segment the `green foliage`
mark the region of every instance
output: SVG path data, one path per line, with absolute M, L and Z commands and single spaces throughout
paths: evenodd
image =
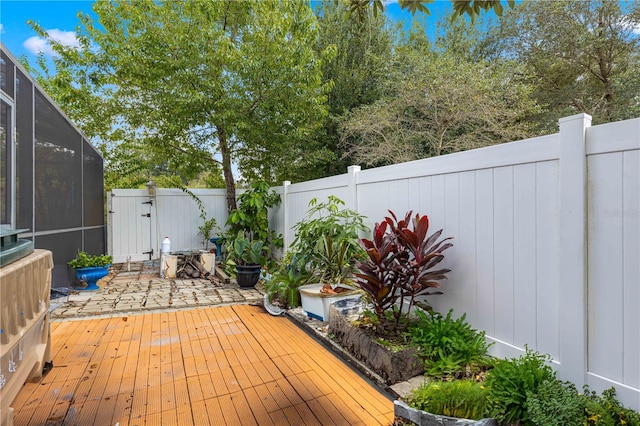
M 334 196 L 329 196 L 327 201 L 319 203 L 314 197 L 309 203 L 309 208 L 304 219 L 295 225 L 295 238 L 290 249 L 295 255 L 295 267 L 300 270 L 306 270 L 322 283 L 337 284 L 346 282 L 352 276 L 356 260 L 364 254 L 358 243 L 359 233 L 368 230 L 364 223 L 364 216 L 350 209 L 341 208 L 345 202 Z
M 573 383 L 550 379 L 541 383 L 535 392 L 527 392 L 527 411 L 531 424 L 541 426 L 640 426 L 640 413 L 624 407 L 616 398 L 615 388 L 604 390 L 601 396 L 585 387 L 583 395 L 579 394 Z
M 493 58 L 511 57 L 525 67 L 525 72 L 512 75 L 515 80 L 535 87 L 534 95 L 540 105 L 545 105 L 544 111 L 534 121 L 542 131 L 549 133 L 557 131 L 557 120 L 562 117 L 584 112 L 591 115 L 595 124 L 637 117 L 640 113 L 640 105 L 637 95 L 640 91 L 640 36 L 633 31 L 640 25 L 640 4 L 636 2 L 621 2 L 613 0 L 585 0 L 581 1 L 535 1 L 521 2 L 505 14 L 495 31 L 486 40 L 489 53 Z
M 526 348 L 526 354 L 517 358 L 498 361 L 490 371 L 485 382 L 488 390 L 489 411 L 490 415 L 500 422 L 507 423 L 521 422 L 525 426 L 533 425 L 527 410 L 527 395 L 537 394 L 538 388 L 544 381 L 554 380 L 556 375 L 552 368 L 547 363 L 551 358 L 547 355 L 541 355 Z
M 282 247 L 283 243 L 282 237 L 269 228 L 269 209 L 280 205 L 280 195 L 270 189 L 269 185 L 263 181 L 257 181 L 252 183 L 250 188 L 241 194 L 238 198 L 239 203 L 237 209 L 230 212 L 226 220 L 227 230 L 225 234 L 226 239 L 225 252 L 230 254 L 226 262 L 231 265 L 234 261 L 235 243 L 236 238 L 242 238 L 252 242 L 261 242 L 265 255 L 271 253 L 273 249 Z M 273 266 L 274 260 L 269 260 L 269 267 Z M 263 265 L 268 262 L 259 262 Z
M 68 266 L 75 269 L 82 268 L 90 267 L 107 266 L 111 265 L 113 260 L 112 256 L 108 255 L 90 255 L 84 251 L 80 251 L 75 258 L 68 262 Z
M 317 53 L 313 48 L 318 36 L 316 19 L 308 1 L 218 1 L 114 2 L 100 1 L 93 4 L 95 16 L 81 15 L 81 24 L 78 29 L 80 49 L 67 47 L 53 39 L 43 28 L 33 24 L 34 29 L 50 43 L 56 54 L 53 60 L 55 73 L 44 75 L 40 81 L 48 92 L 91 139 L 106 144 L 102 152 L 113 153 L 106 158 L 106 167 L 126 174 L 129 164 L 148 171 L 159 163 L 178 176 L 189 173 L 189 181 L 214 164 L 221 164 L 228 193 L 229 210 L 235 206 L 235 191 L 232 163 L 236 164 L 244 177 L 251 179 L 259 176 L 271 182 L 284 180 L 290 163 L 299 161 L 304 142 L 326 115 L 326 93 L 329 87 L 321 80 L 321 66 L 326 52 Z M 145 161 L 135 162 L 126 153 L 132 151 Z
M 330 50 L 336 53 L 322 62 L 322 74 L 323 82 L 332 86 L 327 95 L 328 114 L 321 125 L 306 143 L 304 155 L 293 171 L 289 180 L 298 181 L 344 173 L 349 166 L 356 163 L 339 145 L 340 140 L 339 129 L 342 115 L 353 108 L 374 102 L 382 96 L 389 74 L 389 68 L 392 62 L 394 43 L 397 32 L 391 22 L 383 15 L 374 18 L 371 14 L 359 21 L 347 18 L 348 6 L 344 1 L 324 0 L 314 9 L 317 16 L 319 35 L 315 49 L 319 53 Z
M 586 420 L 583 424 L 587 426 L 640 426 L 640 413 L 623 407 L 616 398 L 615 387 L 603 391 L 602 396 L 598 396 L 595 392 L 591 391 L 585 386 L 584 396 L 586 399 L 586 406 L 585 410 L 586 416 Z
M 204 214 L 201 213 L 200 217 L 203 221 L 202 225 L 198 226 L 199 234 L 203 236 L 203 244 L 207 249 L 208 247 L 209 240 L 211 236 L 211 232 L 215 230 L 221 230 L 218 226 L 215 218 L 211 218 L 207 219 L 206 217 L 206 213 Z
M 265 245 L 263 241 L 257 240 L 251 240 L 245 236 L 244 232 L 240 231 L 239 232 L 227 247 L 226 253 L 227 265 L 235 266 L 236 265 L 258 265 L 263 266 L 267 263 L 269 251 L 269 248 Z
M 269 208 L 273 208 L 279 205 L 281 201 L 280 195 L 271 189 L 267 182 L 263 181 L 256 181 L 251 184 L 250 188 L 241 194 L 238 198 L 238 207 L 236 210 L 229 212 L 226 223 L 228 231 L 228 238 L 232 241 L 239 232 L 245 233 L 248 238 L 252 240 L 262 240 L 268 245 L 273 244 L 277 247 L 282 247 L 282 240 L 281 236 L 276 236 L 274 231 L 269 229 Z
M 445 317 L 439 313 L 431 311 L 427 312 L 417 311 L 417 320 L 409 324 L 408 331 L 412 345 L 419 347 L 421 357 L 425 358 L 425 369 L 428 375 L 439 377 L 457 373 L 464 370 L 468 366 L 474 370 L 481 366 L 486 366 L 489 362 L 487 351 L 490 345 L 485 341 L 485 331 L 479 332 L 471 327 L 466 321 L 466 314 L 455 320 L 451 317 L 453 312 L 451 309 Z
M 478 382 L 470 380 L 457 380 L 450 382 L 431 382 L 423 384 L 412 392 L 407 402 L 411 407 L 434 414 L 442 415 L 466 419 L 477 420 L 484 418 L 486 414 L 487 406 L 487 392 L 482 384 Z
M 574 384 L 553 379 L 542 381 L 535 392 L 529 391 L 526 398 L 527 412 L 531 423 L 540 426 L 583 426 L 585 419 L 585 410 L 586 400 L 578 392 Z
M 195 203 L 196 203 L 200 213 L 199 216 L 202 221 L 203 221 L 202 225 L 198 226 L 199 234 L 203 236 L 203 240 L 202 243 L 205 248 L 208 248 L 208 246 L 210 235 L 213 230 L 221 231 L 217 224 L 216 218 L 211 218 L 207 219 L 207 215 L 205 207 L 200 198 L 196 195 L 189 189 L 183 186 L 179 183 L 174 182 L 176 186 L 192 198 Z
M 358 164 L 374 167 L 409 161 L 482 147 L 529 137 L 533 131 L 526 119 L 540 110 L 532 97 L 533 87 L 521 81 L 514 81 L 514 75 L 522 72 L 522 65 L 504 60 L 489 61 L 483 58 L 472 58 L 468 51 L 461 55 L 460 48 L 453 43 L 442 49 L 424 41 L 426 33 L 417 33 L 404 45 L 398 46 L 385 95 L 376 102 L 353 109 L 342 117 L 341 138 L 340 147 Z M 461 32 L 470 31 L 462 24 L 451 30 L 447 37 L 456 37 Z M 468 45 L 474 41 L 465 41 Z
M 472 20 L 483 12 L 493 10 L 498 16 L 502 16 L 503 8 L 501 0 L 450 0 L 452 4 L 454 14 L 452 19 L 466 15 Z M 384 0 L 347 0 L 350 15 L 355 13 L 358 19 L 361 20 L 368 15 L 370 7 L 375 17 L 384 10 Z M 408 11 L 412 14 L 419 13 L 430 14 L 429 6 L 427 6 L 435 0 L 397 0 L 401 8 Z M 516 0 L 507 0 L 508 5 L 513 7 Z
M 286 304 L 286 307 L 292 308 L 300 305 L 299 287 L 309 282 L 310 274 L 303 270 L 299 270 L 291 264 L 292 256 L 289 251 L 276 271 L 272 275 L 264 284 L 265 292 L 270 295 L 271 300 L 277 299 Z

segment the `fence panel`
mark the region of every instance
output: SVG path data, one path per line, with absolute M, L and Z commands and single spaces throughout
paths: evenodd
M 578 384 L 588 383 L 598 392 L 615 384 L 622 403 L 640 410 L 640 170 L 640 119 L 590 127 L 590 116 L 581 114 L 561 119 L 558 134 L 427 159 L 362 171 L 356 166 L 349 167 L 347 174 L 274 188 L 283 196 L 283 204 L 270 212 L 270 225 L 285 236 L 285 247 L 293 241 L 293 226 L 306 215 L 310 199 L 337 196 L 366 217 L 369 227 L 382 220 L 389 209 L 401 217 L 409 210 L 429 215 L 432 231 L 444 228 L 443 236 L 454 236 L 454 246 L 446 252 L 444 265 L 452 270 L 442 289 L 445 294 L 429 300 L 440 313 L 452 308 L 457 315 L 465 313 L 470 324 L 487 332 L 488 339 L 496 343 L 490 351 L 497 356 L 518 356 L 526 347 L 551 355 L 561 378 Z M 157 241 L 164 235 L 175 235 L 174 249 L 198 247 L 197 231 L 200 221 L 195 203 L 172 190 L 158 190 Z M 220 225 L 226 218 L 224 191 L 220 190 L 209 198 L 209 191 L 199 195 Z
M 588 352 L 588 383 L 599 392 L 616 384 L 619 399 L 626 404 L 640 408 L 640 294 L 640 119 L 593 127 L 587 134 L 589 206 L 588 235 Z
M 431 232 L 443 228 L 443 236 L 453 236 L 454 247 L 447 251 L 444 265 L 452 270 L 441 289 L 446 295 L 429 297 L 429 302 L 442 313 L 452 308 L 457 315 L 467 314 L 467 318 L 475 327 L 485 330 L 489 338 L 496 343 L 491 351 L 499 356 L 514 356 L 524 352 L 524 344 L 558 358 L 558 276 L 557 272 L 558 186 L 558 137 L 553 135 L 539 138 L 380 168 L 361 171 L 357 176 L 358 209 L 372 225 L 382 219 L 389 209 L 402 216 L 409 210 L 429 215 Z

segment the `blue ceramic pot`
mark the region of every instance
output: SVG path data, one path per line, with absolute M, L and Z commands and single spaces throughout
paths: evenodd
M 104 277 L 108 275 L 108 266 L 89 267 L 76 269 L 76 278 L 83 281 L 87 282 L 88 286 L 82 290 L 98 290 L 97 281 Z

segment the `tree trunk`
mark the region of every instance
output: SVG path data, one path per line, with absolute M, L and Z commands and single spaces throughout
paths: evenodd
M 235 185 L 231 165 L 231 153 L 229 148 L 226 134 L 223 127 L 219 126 L 216 126 L 218 135 L 220 149 L 222 157 L 223 176 L 225 181 L 227 205 L 228 213 L 237 209 L 236 200 Z

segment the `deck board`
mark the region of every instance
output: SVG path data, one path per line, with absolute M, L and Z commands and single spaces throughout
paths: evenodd
M 393 404 L 390 400 L 288 319 L 270 316 L 257 306 L 236 305 L 230 306 L 95 319 L 51 323 L 54 369 L 37 383 L 26 383 L 12 405 L 15 411 L 14 425 L 143 425 L 147 424 L 180 425 L 377 425 L 390 425 L 393 421 Z

